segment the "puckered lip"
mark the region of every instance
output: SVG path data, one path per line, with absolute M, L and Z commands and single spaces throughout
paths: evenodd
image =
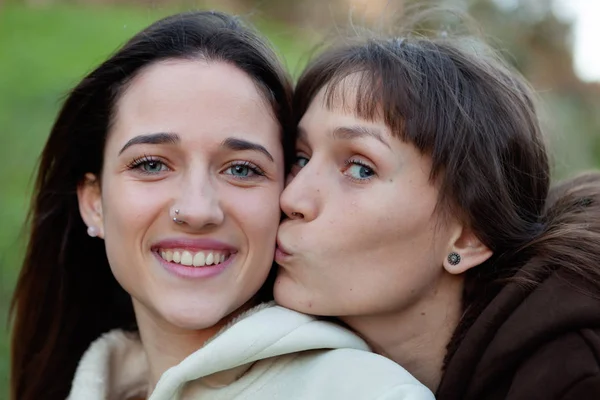
M 292 255 L 292 253 L 288 248 L 283 245 L 279 237 L 277 239 L 277 250 L 283 254 L 284 255 L 288 256 Z

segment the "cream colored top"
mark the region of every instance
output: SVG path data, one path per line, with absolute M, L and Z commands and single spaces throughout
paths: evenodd
M 339 326 L 272 304 L 262 304 L 241 315 L 197 351 L 163 374 L 152 393 L 148 396 L 148 367 L 146 357 L 138 335 L 117 330 L 109 332 L 94 342 L 83 356 L 77 369 L 68 400 L 124 400 L 147 397 L 151 400 L 192 399 L 227 400 L 236 399 L 254 400 L 283 399 L 287 400 L 302 399 L 375 399 L 379 400 L 398 399 L 434 399 L 432 393 L 399 365 L 383 357 L 370 352 L 365 342 L 353 333 Z

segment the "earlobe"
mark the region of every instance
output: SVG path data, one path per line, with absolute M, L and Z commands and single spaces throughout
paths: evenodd
M 446 258 L 443 263 L 444 269 L 449 273 L 455 275 L 461 274 L 472 268 L 476 267 L 490 258 L 494 254 L 473 232 L 470 228 L 462 227 L 452 242 Z
M 77 192 L 80 214 L 84 222 L 88 227 L 87 232 L 89 236 L 104 238 L 103 217 L 101 194 L 101 190 L 99 182 L 95 175 L 88 173 L 85 176 L 83 181 L 78 185 Z

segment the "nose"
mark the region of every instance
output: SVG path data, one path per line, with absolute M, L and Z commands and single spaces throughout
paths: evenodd
M 316 160 L 312 159 L 294 176 L 289 176 L 287 180 L 287 184 L 280 198 L 280 207 L 289 219 L 302 219 L 306 221 L 311 221 L 317 217 L 323 194 L 321 186 L 323 182 L 323 176 L 318 170 L 318 166 Z
M 222 224 L 225 216 L 221 204 L 217 182 L 206 173 L 201 176 L 197 175 L 191 176 L 181 180 L 179 194 L 175 200 L 171 217 L 180 224 L 198 230 L 208 229 Z

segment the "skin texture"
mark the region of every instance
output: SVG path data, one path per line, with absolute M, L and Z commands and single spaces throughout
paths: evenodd
M 354 115 L 352 104 L 325 106 L 323 89 L 314 99 L 300 122 L 296 164 L 281 198 L 281 207 L 288 217 L 280 226 L 276 259 L 280 267 L 275 286 L 275 300 L 284 306 L 307 313 L 326 316 L 336 316 L 367 339 L 375 349 L 398 362 L 431 387 L 436 386 L 446 345 L 461 315 L 462 272 L 484 261 L 491 253 L 460 220 L 436 211 L 438 185 L 430 179 L 431 160 L 412 145 L 396 138 L 382 120 L 367 121 Z M 447 255 L 454 251 L 462 256 L 461 264 L 455 266 L 448 264 Z M 342 89 L 349 93 L 345 98 L 352 99 L 352 80 L 346 80 Z
M 116 279 L 132 297 L 140 332 L 150 363 L 153 383 L 167 369 L 198 348 L 232 317 L 249 302 L 264 282 L 272 265 L 277 229 L 280 217 L 279 196 L 283 188 L 283 157 L 279 126 L 268 103 L 253 81 L 243 72 L 228 64 L 198 60 L 168 60 L 148 66 L 130 82 L 117 103 L 115 120 L 106 143 L 101 181 L 89 173 L 78 192 L 82 216 L 87 225 L 96 227 L 105 242 L 110 266 Z M 165 240 L 186 240 L 207 239 L 222 242 L 234 250 L 226 268 L 214 276 L 190 279 L 176 275 L 166 269 L 157 253 L 158 243 Z M 134 137 L 165 132 L 171 138 L 161 143 L 141 143 L 125 146 Z M 269 153 L 224 145 L 232 137 L 261 146 Z M 172 221 L 174 209 L 179 209 L 183 225 Z

